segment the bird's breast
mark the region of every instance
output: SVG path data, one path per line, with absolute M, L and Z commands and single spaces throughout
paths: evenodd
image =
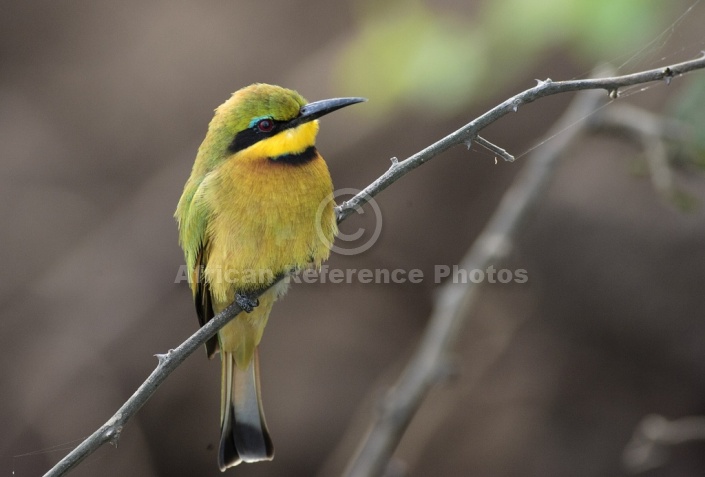
M 293 267 L 302 268 L 310 264 L 317 266 L 328 257 L 331 244 L 337 229 L 335 220 L 332 182 L 325 161 L 317 154 L 312 160 L 299 164 L 279 162 L 266 158 L 257 159 L 233 157 L 223 164 L 209 183 L 206 196 L 212 213 L 206 233 L 208 242 L 206 276 L 211 284 L 211 292 L 224 300 L 230 299 L 231 292 L 257 288 Z M 225 274 L 236 280 L 224 280 Z M 246 274 L 248 283 L 243 279 Z

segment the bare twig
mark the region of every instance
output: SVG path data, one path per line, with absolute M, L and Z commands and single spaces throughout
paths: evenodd
M 467 320 L 478 295 L 480 284 L 449 281 L 442 287 L 420 344 L 397 382 L 388 393 L 357 454 L 350 463 L 344 475 L 348 477 L 363 477 L 384 475 L 385 469 L 407 426 L 449 360 L 461 328 Z M 515 233 L 527 213 L 537 202 L 549 179 L 560 155 L 583 130 L 587 123 L 579 121 L 597 108 L 601 97 L 597 92 L 591 91 L 577 97 L 561 119 L 554 126 L 549 136 L 561 131 L 566 131 L 532 155 L 520 175 L 507 191 L 489 222 L 460 263 L 459 268 L 465 270 L 484 270 L 490 265 L 502 259 L 510 252 Z M 576 123 L 581 127 L 569 128 Z
M 146 402 L 166 378 L 191 354 L 200 347 L 221 328 L 242 310 L 237 304 L 233 303 L 207 323 L 175 349 L 169 351 L 165 354 L 157 354 L 158 364 L 156 368 L 135 392 L 111 418 L 45 474 L 44 477 L 63 476 L 84 459 L 104 444 L 108 442 L 117 443 L 124 426 Z
M 475 137 L 482 129 L 510 112 L 516 111 L 520 105 L 531 102 L 541 97 L 565 92 L 592 89 L 605 89 L 613 93 L 622 87 L 671 78 L 693 70 L 705 68 L 705 53 L 699 58 L 666 67 L 618 77 L 557 82 L 545 81 L 509 99 L 450 135 L 403 161 L 393 163 L 390 169 L 356 196 L 335 209 L 339 223 L 346 219 L 353 211 L 361 207 L 373 197 L 407 173 L 453 146 L 461 144 Z M 215 317 L 177 348 L 161 356 L 157 367 L 137 390 L 116 413 L 102 426 L 45 474 L 45 477 L 56 477 L 64 475 L 94 451 L 107 442 L 116 442 L 124 425 L 144 404 L 173 370 L 231 319 L 241 311 L 237 305 L 233 304 Z M 482 247 L 497 247 L 497 242 L 491 238 Z
M 507 152 L 506 150 L 494 144 L 489 141 L 478 135 L 474 138 L 476 142 L 483 147 L 501 157 L 506 161 L 511 162 L 515 161 L 515 157 Z
M 508 99 L 451 134 L 404 160 L 396 163 L 380 177 L 354 197 L 342 204 L 336 210 L 339 222 L 404 175 L 450 148 L 464 143 L 475 138 L 480 131 L 507 114 L 518 111 L 519 107 L 543 97 L 561 93 L 593 89 L 602 89 L 608 91 L 612 99 L 618 98 L 618 89 L 632 85 L 664 80 L 669 84 L 673 78 L 694 70 L 705 68 L 705 51 L 699 58 L 676 64 L 633 74 L 603 78 L 554 82 L 549 79 L 538 82 L 537 86 L 526 90 Z

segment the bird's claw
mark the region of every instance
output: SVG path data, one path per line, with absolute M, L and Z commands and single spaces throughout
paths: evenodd
M 247 313 L 251 312 L 259 305 L 259 301 L 257 297 L 239 293 L 235 293 L 235 300 L 237 304 L 241 309 Z

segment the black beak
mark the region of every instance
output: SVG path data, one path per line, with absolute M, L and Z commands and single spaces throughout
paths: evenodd
M 355 97 L 351 97 L 349 98 L 337 98 L 318 101 L 303 106 L 300 110 L 299 116 L 288 122 L 287 128 L 295 127 L 301 124 L 315 120 L 327 114 L 347 106 L 358 103 L 367 101 L 367 98 Z

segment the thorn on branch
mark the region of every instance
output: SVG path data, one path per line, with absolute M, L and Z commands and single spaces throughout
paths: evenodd
M 608 91 L 608 92 L 610 99 L 617 99 L 619 96 L 619 92 L 617 88 L 615 88 Z
M 114 426 L 107 430 L 105 434 L 105 438 L 113 445 L 117 448 L 118 447 L 118 443 L 122 429 L 122 426 Z
M 512 103 L 512 111 L 516 113 L 517 112 L 519 107 L 522 103 L 523 102 L 519 99 L 515 99 Z
M 669 67 L 666 67 L 664 70 L 664 80 L 666 84 L 666 85 L 670 85 L 671 82 L 674 76 L 673 72 L 672 71 Z

